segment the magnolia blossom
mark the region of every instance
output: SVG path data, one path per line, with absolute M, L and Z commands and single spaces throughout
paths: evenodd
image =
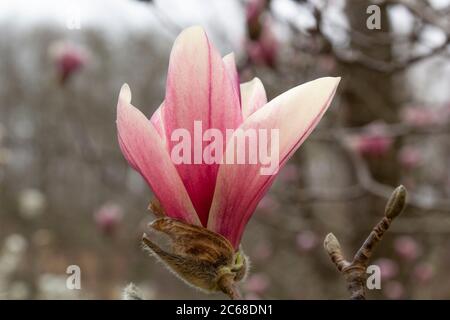
M 107 234 L 113 233 L 121 223 L 123 217 L 123 213 L 122 209 L 119 205 L 111 203 L 107 203 L 98 209 L 94 214 L 94 218 L 96 225 L 99 229 L 101 231 Z
M 405 259 L 406 260 L 412 261 L 417 259 L 420 254 L 421 249 L 419 245 L 415 239 L 409 236 L 400 236 L 395 239 L 394 244 L 394 248 L 398 255 Z
M 432 278 L 434 274 L 434 268 L 432 264 L 424 262 L 425 263 L 421 263 L 414 267 L 413 271 L 413 275 L 415 279 L 423 283 L 429 282 Z
M 413 169 L 422 163 L 423 160 L 422 153 L 418 148 L 411 146 L 405 146 L 400 150 L 398 158 L 401 165 L 406 169 Z
M 301 232 L 296 236 L 296 244 L 298 248 L 302 251 L 309 251 L 313 249 L 318 245 L 319 241 L 317 236 L 316 233 L 310 230 L 306 230 Z
M 392 137 L 387 134 L 386 129 L 384 124 L 375 122 L 367 126 L 366 130 L 364 133 L 354 136 L 351 142 L 353 148 L 359 153 L 364 156 L 375 157 L 380 157 L 386 154 L 390 149 L 394 141 Z
M 259 202 L 271 185 L 276 175 L 260 175 L 261 163 L 251 164 L 210 163 L 192 164 L 174 164 L 170 155 L 177 142 L 173 140 L 173 132 L 181 128 L 194 135 L 194 123 L 200 121 L 204 132 L 210 129 L 217 129 L 225 135 L 226 129 L 279 129 L 279 167 L 283 166 L 314 129 L 330 104 L 340 79 L 331 77 L 318 79 L 296 87 L 268 102 L 262 82 L 256 78 L 249 82 L 240 85 L 233 53 L 223 58 L 209 40 L 203 29 L 199 27 L 192 27 L 183 31 L 175 41 L 170 57 L 165 99 L 150 119 L 132 105 L 130 88 L 125 83 L 120 92 L 117 108 L 117 123 L 119 144 L 128 163 L 143 176 L 163 208 L 166 216 L 184 223 L 202 227 L 221 235 L 228 240 L 234 249 L 238 249 L 244 229 Z M 231 147 L 226 140 L 221 151 L 224 158 L 235 151 L 236 145 Z M 204 147 L 209 144 L 203 140 Z
M 414 127 L 425 127 L 429 126 L 438 125 L 442 119 L 439 115 L 432 110 L 433 109 L 423 107 L 409 106 L 402 110 L 401 116 L 403 121 L 407 124 Z
M 405 296 L 405 291 L 404 287 L 400 282 L 396 281 L 391 281 L 389 282 L 383 286 L 383 291 L 385 295 L 388 299 L 392 299 L 394 300 L 401 299 Z
M 270 278 L 266 275 L 263 273 L 256 273 L 258 274 L 254 274 L 248 278 L 245 285 L 245 289 L 250 292 L 259 295 L 264 294 L 265 292 L 268 288 L 270 284 Z
M 248 38 L 245 45 L 248 57 L 253 63 L 273 67 L 276 61 L 278 50 L 278 42 L 273 31 L 273 23 L 270 18 L 270 17 L 265 11 L 267 4 L 266 0 L 250 0 L 246 7 L 246 18 Z
M 277 39 L 275 35 L 272 30 L 272 24 L 268 19 L 262 26 L 260 35 L 257 40 L 248 40 L 246 44 L 246 48 L 247 54 L 249 58 L 254 64 L 261 65 L 266 65 L 271 67 L 275 67 L 277 56 L 279 49 L 279 44 Z
M 251 0 L 247 3 L 246 10 L 246 21 L 248 36 L 245 46 L 249 60 L 254 63 L 260 65 L 266 65 L 271 67 L 275 66 L 279 45 L 276 37 L 273 31 L 273 23 L 270 17 L 266 12 L 267 2 L 266 0 Z
M 49 53 L 51 58 L 54 62 L 56 66 L 61 83 L 65 83 L 69 79 L 71 75 L 77 72 L 83 68 L 89 60 L 88 57 L 87 51 L 82 47 L 73 43 L 65 41 L 59 41 L 52 44 L 49 49 Z
M 384 258 L 382 258 L 377 260 L 372 264 L 379 266 L 381 271 L 381 279 L 384 280 L 389 280 L 393 278 L 398 274 L 399 270 L 399 268 L 396 262 L 390 259 Z

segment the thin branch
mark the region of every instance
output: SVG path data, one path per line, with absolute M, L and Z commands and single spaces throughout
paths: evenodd
M 312 54 L 328 53 L 332 52 L 337 61 L 345 65 L 357 65 L 378 72 L 391 74 L 403 71 L 416 63 L 446 52 L 447 48 L 450 43 L 450 32 L 449 27 L 439 22 L 441 19 L 430 12 L 429 7 L 426 8 L 418 6 L 408 1 L 392 0 L 387 2 L 404 5 L 411 13 L 426 23 L 435 25 L 443 31 L 446 37 L 442 44 L 434 48 L 430 48 L 428 53 L 412 56 L 402 60 L 390 61 L 385 61 L 373 58 L 360 51 L 349 48 L 338 48 L 332 44 L 330 40 L 324 35 L 322 23 L 332 24 L 332 22 L 323 20 L 322 9 L 312 5 L 312 11 L 313 15 L 316 20 L 316 28 L 309 31 L 313 35 L 317 35 L 324 41 L 324 45 L 319 50 L 314 49 L 312 53 L 308 47 L 300 47 L 294 42 L 294 48 L 303 52 L 308 51 Z M 370 46 L 376 38 L 367 36 L 354 30 L 349 29 L 353 39 L 357 39 L 358 43 Z M 304 33 L 294 23 L 287 21 L 289 28 L 295 33 Z M 390 39 L 385 39 L 386 42 L 399 43 L 403 38 L 390 36 Z M 420 33 L 416 29 L 415 34 Z
M 404 208 L 406 203 L 406 189 L 401 185 L 394 190 L 385 208 L 385 216 L 379 221 L 355 255 L 350 263 L 346 260 L 342 252 L 339 242 L 335 236 L 331 233 L 327 235 L 324 241 L 324 247 L 337 269 L 345 278 L 350 295 L 350 299 L 355 300 L 365 300 L 366 274 L 366 269 L 375 248 L 382 238 L 385 233 L 389 228 L 393 220 L 400 215 Z
M 348 146 L 344 139 L 341 137 L 337 139 L 338 145 L 340 145 L 347 153 L 355 170 L 356 176 L 360 185 L 368 192 L 382 198 L 389 199 L 391 187 L 375 180 L 372 176 L 368 166 L 362 157 Z M 446 199 L 433 199 L 432 203 L 419 194 L 415 193 L 411 193 L 409 197 L 409 204 L 412 206 L 425 211 L 433 210 L 440 211 L 450 211 L 450 200 Z
M 442 44 L 436 47 L 431 49 L 428 53 L 414 56 L 408 58 L 402 61 L 387 62 L 382 60 L 374 59 L 366 55 L 359 51 L 351 50 L 340 50 L 342 51 L 334 50 L 335 57 L 338 61 L 343 64 L 357 64 L 361 66 L 378 72 L 389 73 L 394 73 L 402 71 L 410 67 L 414 64 L 437 55 L 444 52 L 447 48 L 450 43 L 450 39 L 448 37 Z

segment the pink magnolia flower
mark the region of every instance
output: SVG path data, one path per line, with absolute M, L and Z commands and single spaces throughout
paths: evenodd
M 405 296 L 405 291 L 404 287 L 400 282 L 396 281 L 390 281 L 384 286 L 383 287 L 383 291 L 385 295 L 388 299 L 392 299 L 394 300 L 401 299 Z
M 118 205 L 110 203 L 107 203 L 98 209 L 94 214 L 94 218 L 96 225 L 100 230 L 106 234 L 110 234 L 114 232 L 117 228 L 121 222 L 123 217 L 123 212 L 122 208 Z
M 390 259 L 385 258 L 381 258 L 377 260 L 372 264 L 379 266 L 380 267 L 381 275 L 381 279 L 384 280 L 389 280 L 393 278 L 398 274 L 399 270 L 398 266 L 396 262 Z
M 414 278 L 421 282 L 421 283 L 425 283 L 430 281 L 434 275 L 434 268 L 432 264 L 423 262 L 425 263 L 421 263 L 414 267 L 413 274 Z
M 65 83 L 69 78 L 73 74 L 77 72 L 84 67 L 88 60 L 88 56 L 86 50 L 82 47 L 73 43 L 69 42 L 63 42 L 59 41 L 54 43 L 50 46 L 49 51 L 50 55 L 56 66 L 60 79 L 61 83 Z
M 411 169 L 415 168 L 421 164 L 423 160 L 422 154 L 420 150 L 418 148 L 411 146 L 405 146 L 400 150 L 399 155 L 399 161 L 402 166 L 406 169 Z
M 261 31 L 258 39 L 254 40 L 248 40 L 246 44 L 246 48 L 247 54 L 249 58 L 254 64 L 259 65 L 264 65 L 268 66 L 273 67 L 275 66 L 278 53 L 279 49 L 279 44 L 277 39 L 272 29 L 272 23 L 268 20 L 261 25 Z
M 259 20 L 265 9 L 266 5 L 267 5 L 266 0 L 249 0 L 246 6 L 246 16 L 247 24 L 251 25 L 259 23 Z
M 250 275 L 245 284 L 245 289 L 250 292 L 260 295 L 264 293 L 268 288 L 270 284 L 270 280 L 268 276 L 263 273 L 258 273 L 256 274 Z
M 357 152 L 364 156 L 379 157 L 384 155 L 388 152 L 391 147 L 393 143 L 393 138 L 386 134 L 384 124 L 380 123 L 372 123 L 367 128 L 367 132 L 358 135 L 353 138 L 353 146 Z
M 394 241 L 394 248 L 398 255 L 399 255 L 406 260 L 412 261 L 416 259 L 417 259 L 420 254 L 421 249 L 420 249 L 419 245 L 415 239 L 409 236 L 399 236 L 401 237 L 397 237 Z
M 276 66 L 275 65 L 279 47 L 278 41 L 273 31 L 273 24 L 268 13 L 266 12 L 267 2 L 266 0 L 251 0 L 247 3 L 246 10 L 246 21 L 248 36 L 245 46 L 249 60 L 255 64 L 262 65 L 266 65 L 272 67 Z
M 319 240 L 315 232 L 310 230 L 306 230 L 301 232 L 296 236 L 296 243 L 298 248 L 302 251 L 309 251 L 313 249 L 318 245 L 319 241 Z
M 407 124 L 416 127 L 421 127 L 432 126 L 438 124 L 442 119 L 432 109 L 423 107 L 409 106 L 402 110 L 401 116 L 403 121 Z
M 252 253 L 252 258 L 257 260 L 261 262 L 266 260 L 270 258 L 273 254 L 273 249 L 270 243 L 268 242 L 260 242 L 253 248 Z
M 283 166 L 316 126 L 331 102 L 340 79 L 330 77 L 318 79 L 296 87 L 267 102 L 264 88 L 259 78 L 240 85 L 233 54 L 228 55 L 222 58 L 201 27 L 192 27 L 183 31 L 176 40 L 171 53 L 167 81 L 165 100 L 152 116 L 150 120 L 131 104 L 131 93 L 127 84 L 120 91 L 117 108 L 118 139 L 122 151 L 129 164 L 142 175 L 153 191 L 168 217 L 206 228 L 225 237 L 235 249 L 239 246 L 244 229 L 259 202 L 273 182 L 276 175 L 260 175 L 261 163 L 251 164 L 208 163 L 204 161 L 199 164 L 174 164 L 170 155 L 177 142 L 172 141 L 172 133 L 181 127 L 194 135 L 194 121 L 201 121 L 203 131 L 214 128 L 225 134 L 226 129 L 279 129 L 279 167 Z M 225 143 L 223 147 L 223 159 L 236 151 Z
M 262 298 L 258 295 L 255 293 L 249 293 L 245 295 L 245 300 L 262 300 Z

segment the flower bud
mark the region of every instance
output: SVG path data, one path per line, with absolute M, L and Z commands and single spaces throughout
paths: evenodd
M 245 278 L 248 266 L 247 257 L 243 254 L 242 249 L 236 252 L 228 240 L 221 235 L 199 226 L 190 225 L 174 219 L 166 217 L 154 220 L 149 226 L 151 231 L 156 231 L 168 237 L 168 249 L 164 250 L 160 246 L 150 239 L 149 235 L 143 234 L 143 242 L 153 255 L 166 265 L 167 268 L 188 284 L 192 286 L 207 292 L 216 292 L 221 291 L 228 294 L 231 286 Z

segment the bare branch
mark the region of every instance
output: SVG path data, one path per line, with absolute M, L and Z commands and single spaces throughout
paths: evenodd
M 338 240 L 332 233 L 328 234 L 324 241 L 324 247 L 331 260 L 338 270 L 344 277 L 346 281 L 348 289 L 351 295 L 350 299 L 355 300 L 365 300 L 366 274 L 366 269 L 375 248 L 381 240 L 386 231 L 388 230 L 392 222 L 404 209 L 406 202 L 406 189 L 400 185 L 393 192 L 386 206 L 385 215 L 374 228 L 355 255 L 352 261 L 348 262 L 344 257 Z

